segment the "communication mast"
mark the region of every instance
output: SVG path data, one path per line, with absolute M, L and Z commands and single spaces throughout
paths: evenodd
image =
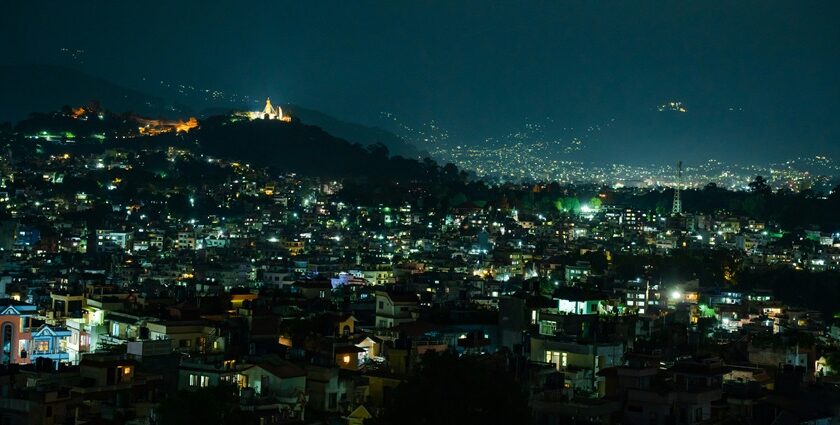
M 682 161 L 678 161 L 677 172 L 677 183 L 676 188 L 674 192 L 674 196 L 672 208 L 672 215 L 677 216 L 682 214 L 681 192 L 682 178 Z

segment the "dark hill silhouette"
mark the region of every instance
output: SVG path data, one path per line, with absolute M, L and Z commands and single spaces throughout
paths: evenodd
M 428 153 L 418 150 L 415 146 L 393 133 L 383 129 L 346 121 L 316 110 L 295 105 L 288 105 L 280 104 L 284 112 L 307 124 L 319 127 L 330 134 L 354 144 L 365 146 L 380 144 L 388 148 L 391 155 L 397 155 L 409 158 L 429 157 Z M 208 117 L 216 115 L 223 115 L 243 110 L 256 108 L 243 106 L 239 108 L 209 108 L 202 111 L 201 117 Z
M 388 148 L 389 152 L 393 155 L 398 155 L 413 158 L 428 156 L 428 154 L 420 151 L 413 145 L 391 132 L 380 128 L 367 126 L 342 120 L 316 110 L 306 108 L 295 105 L 289 105 L 283 108 L 288 113 L 306 123 L 320 127 L 331 134 L 354 143 L 358 143 L 364 145 L 381 144 Z
M 273 167 L 282 171 L 288 171 L 312 176 L 401 180 L 425 180 L 441 178 L 440 173 L 446 173 L 447 178 L 458 179 L 462 177 L 454 167 L 439 168 L 432 160 L 419 161 L 398 156 L 390 157 L 388 148 L 379 142 L 368 147 L 333 136 L 322 129 L 296 120 L 290 123 L 268 120 L 229 122 L 226 117 L 218 116 L 204 119 L 199 130 L 190 133 L 190 138 L 195 138 L 203 151 L 210 155 L 247 161 L 256 165 Z
M 17 121 L 26 117 L 30 111 L 54 111 L 65 105 L 75 106 L 86 105 L 92 101 L 97 101 L 111 110 L 122 111 L 131 111 L 144 116 L 154 117 L 175 118 L 189 115 L 187 107 L 169 102 L 162 98 L 124 87 L 74 69 L 52 65 L 0 65 L 0 107 L 0 121 Z
M 125 87 L 75 69 L 54 65 L 31 64 L 27 65 L 0 65 L 0 91 L 3 95 L 0 99 L 0 122 L 15 122 L 26 119 L 31 111 L 56 111 L 65 106 L 75 107 L 97 102 L 110 111 L 132 112 L 144 117 L 154 118 L 177 119 L 195 115 L 191 107 L 170 101 L 165 98 Z M 306 123 L 320 127 L 327 132 L 345 140 L 365 146 L 380 144 L 386 146 L 391 154 L 413 158 L 428 156 L 398 136 L 388 131 L 342 120 L 316 110 L 295 105 L 281 105 L 285 110 Z M 200 116 L 206 117 L 256 108 L 252 105 L 234 108 L 228 107 L 206 108 Z M 197 99 L 183 100 L 193 106 L 202 104 Z
M 319 127 L 305 124 L 299 118 L 288 122 L 273 120 L 238 120 L 229 115 L 219 115 L 206 118 L 188 133 L 176 133 L 170 128 L 163 128 L 162 121 L 150 120 L 131 113 L 114 113 L 97 105 L 88 105 L 78 112 L 79 117 L 75 118 L 76 110 L 65 106 L 58 111 L 43 113 L 32 113 L 8 128 L 21 136 L 43 135 L 56 141 L 73 140 L 82 146 L 94 145 L 100 148 L 111 146 L 182 146 L 186 143 L 198 146 L 201 152 L 215 157 L 251 163 L 263 167 L 271 167 L 280 172 L 293 172 L 305 175 L 333 178 L 368 179 L 373 178 L 394 181 L 458 181 L 467 177 L 451 164 L 441 168 L 433 160 L 426 158 L 421 161 L 397 155 L 391 156 L 388 147 L 379 142 L 366 146 L 331 135 Z M 139 127 L 148 131 L 151 122 L 157 123 L 150 128 L 164 133 L 157 136 L 141 137 Z

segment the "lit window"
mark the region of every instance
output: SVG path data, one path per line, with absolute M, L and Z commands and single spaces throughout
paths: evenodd
M 343 357 L 343 361 L 345 364 L 349 364 L 351 359 L 350 355 L 346 355 Z
M 551 336 L 555 335 L 556 331 L 556 322 L 552 321 L 541 321 L 540 324 L 539 333 L 542 335 L 547 335 Z
M 566 367 L 568 363 L 567 354 L 568 353 L 552 351 L 546 351 L 546 363 L 550 363 L 555 365 L 558 370 L 562 367 Z

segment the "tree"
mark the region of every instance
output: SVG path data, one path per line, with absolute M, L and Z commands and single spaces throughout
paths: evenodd
M 239 399 L 236 393 L 236 387 L 232 385 L 222 385 L 192 390 L 182 390 L 164 399 L 158 410 L 159 424 L 164 425 L 193 423 L 202 424 L 235 425 L 253 423 L 256 418 L 249 412 L 240 410 Z
M 750 217 L 761 218 L 765 216 L 766 204 L 767 203 L 765 198 L 761 196 L 752 195 L 745 198 L 743 202 L 743 209 Z
M 563 199 L 562 203 L 564 210 L 573 213 L 579 213 L 581 204 L 579 200 L 575 197 L 568 197 Z
M 384 144 L 380 143 L 374 143 L 367 147 L 368 152 L 376 158 L 381 160 L 383 159 L 387 159 L 389 155 L 388 148 Z
M 829 371 L 828 374 L 835 376 L 840 375 L 840 351 L 835 351 L 827 356 L 827 363 Z
M 424 356 L 413 377 L 396 388 L 393 401 L 387 408 L 381 423 L 394 424 L 430 424 L 455 423 L 463 425 L 500 423 L 513 424 L 530 422 L 530 413 L 526 398 L 518 384 L 499 362 L 493 362 L 494 358 L 465 356 L 460 358 L 450 353 L 439 354 L 431 352 Z
M 763 176 L 759 175 L 754 178 L 754 180 L 749 183 L 749 187 L 752 192 L 756 193 L 765 194 L 769 194 L 771 191 L 771 189 L 767 183 L 766 179 Z

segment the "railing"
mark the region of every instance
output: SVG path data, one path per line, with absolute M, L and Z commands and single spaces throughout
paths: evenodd
M 447 345 L 449 344 L 445 341 L 447 340 L 439 339 L 417 339 L 419 340 L 414 340 L 412 341 L 413 345 L 417 346 L 438 345 Z

